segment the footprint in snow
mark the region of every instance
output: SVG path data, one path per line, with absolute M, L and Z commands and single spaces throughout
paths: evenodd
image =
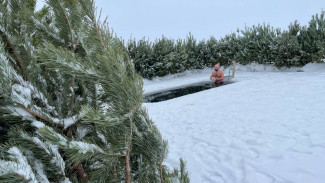
M 252 172 L 248 174 L 246 178 L 247 182 L 252 183 L 273 183 L 275 182 L 275 178 L 267 174 L 260 172 Z
M 257 150 L 250 148 L 249 151 L 252 156 L 252 157 L 257 158 L 259 158 L 260 154 Z
M 202 179 L 205 179 L 201 182 L 204 183 L 225 183 L 227 182 L 223 179 L 222 178 L 222 177 L 215 175 L 209 175 L 211 176 L 206 176 Z

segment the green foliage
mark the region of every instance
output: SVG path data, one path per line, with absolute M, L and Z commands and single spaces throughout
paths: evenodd
M 150 78 L 157 76 L 163 76 L 169 74 L 177 73 L 192 69 L 200 69 L 204 67 L 210 67 L 218 63 L 227 67 L 234 60 L 241 64 L 245 65 L 253 62 L 261 64 L 272 64 L 279 68 L 297 66 L 301 67 L 310 62 L 320 62 L 325 59 L 325 11 L 320 12 L 322 13 L 314 15 L 308 26 L 301 27 L 297 21 L 290 24 L 287 30 L 276 29 L 266 24 L 249 27 L 225 36 L 217 40 L 213 37 L 205 41 L 197 41 L 190 33 L 185 40 L 174 40 L 163 37 L 153 42 L 143 39 L 137 42 L 134 40 L 128 42 L 128 52 L 130 56 L 135 64 L 137 72 L 146 78 Z
M 94 1 L 88 0 L 47 0 L 47 6 L 35 13 L 35 0 L 0 0 L 0 130 L 1 134 L 0 163 L 0 182 L 150 182 L 162 182 L 166 179 L 171 179 L 178 176 L 171 173 L 163 166 L 164 159 L 167 155 L 167 143 L 162 138 L 159 131 L 142 106 L 142 77 L 135 72 L 134 66 L 141 68 L 136 62 L 130 60 L 123 41 L 113 36 L 106 24 L 102 24 L 96 19 Z M 174 46 L 171 41 L 164 39 L 155 49 L 163 57 L 156 58 L 167 65 L 172 57 L 169 49 Z M 153 67 L 157 69 L 164 68 L 154 62 L 149 62 L 145 68 Z M 131 45 L 129 50 L 133 50 L 135 55 L 139 49 Z M 144 39 L 143 50 L 148 46 Z M 148 54 L 151 58 L 153 54 L 150 50 Z M 150 72 L 143 72 L 150 77 Z M 163 70 L 161 75 L 166 74 Z
M 189 175 L 186 169 L 186 164 L 185 162 L 181 157 L 180 162 L 180 168 L 178 170 L 176 169 L 171 173 L 169 174 L 173 176 L 169 176 L 165 181 L 167 183 L 176 183 L 174 182 L 181 183 L 188 183 L 190 182 Z

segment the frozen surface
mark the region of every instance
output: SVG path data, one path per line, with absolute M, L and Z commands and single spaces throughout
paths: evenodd
M 183 157 L 187 162 L 187 167 L 190 174 L 191 182 L 236 183 L 323 183 L 325 179 L 325 118 L 324 114 L 325 108 L 325 64 L 309 64 L 305 67 L 298 69 L 305 72 L 296 72 L 295 68 L 284 72 L 268 68 L 264 70 L 259 66 L 239 66 L 235 78 L 235 83 L 158 103 L 145 103 L 144 105 L 148 110 L 150 116 L 156 123 L 164 138 L 169 141 L 169 155 L 166 162 L 169 166 L 174 167 L 178 166 L 179 158 Z M 206 69 L 201 71 L 195 71 L 155 79 L 151 81 L 145 80 L 145 92 L 171 88 L 177 85 L 204 80 L 209 78 L 212 69 Z M 261 72 L 250 72 L 252 67 Z

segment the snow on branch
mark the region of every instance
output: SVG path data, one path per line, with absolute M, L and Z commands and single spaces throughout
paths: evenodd
M 7 96 L 15 103 L 21 107 L 7 107 L 7 109 L 11 111 L 14 115 L 22 117 L 24 119 L 32 119 L 31 115 L 40 118 L 45 121 L 50 122 L 61 122 L 58 120 L 49 115 L 48 116 L 49 111 L 56 113 L 55 108 L 49 105 L 46 97 L 35 87 L 29 82 L 24 80 L 15 70 L 11 65 L 5 55 L 2 44 L 0 44 L 0 77 L 1 75 L 0 84 L 0 91 L 6 93 L 1 93 Z M 38 99 L 43 103 L 45 107 L 41 108 L 34 104 L 34 99 Z M 63 127 L 66 122 L 68 126 L 70 125 L 69 121 L 65 122 L 63 119 Z
M 38 180 L 42 183 L 50 183 L 44 171 L 44 166 L 41 162 L 37 160 L 37 161 L 34 162 L 34 168 L 36 172 L 36 176 L 37 180 Z
M 51 141 L 51 142 L 64 147 L 68 146 L 68 140 L 64 137 L 55 131 L 54 130 L 54 129 L 47 126 L 42 126 L 44 127 L 39 128 L 37 132 L 42 136 L 47 137 L 45 138 Z
M 84 79 L 88 78 L 92 80 L 96 79 L 100 77 L 92 65 L 84 63 L 82 64 L 81 65 L 82 61 L 69 51 L 64 50 L 58 48 L 51 44 L 44 44 L 42 49 L 41 50 L 41 54 L 37 56 L 42 59 L 43 63 L 42 64 L 46 65 L 48 69 L 53 70 L 58 70 L 62 73 L 81 77 Z
M 34 121 L 36 121 L 35 117 L 40 118 L 40 119 L 49 123 L 51 123 L 63 128 L 66 129 L 71 126 L 75 124 L 80 120 L 77 115 L 68 118 L 62 119 L 52 117 L 47 115 L 45 116 L 40 115 L 40 114 L 33 111 L 23 106 L 19 106 L 21 107 L 7 107 L 7 109 L 11 111 L 13 115 L 21 117 L 24 119 Z
M 27 134 L 23 132 L 21 132 L 21 137 L 31 142 L 37 146 L 42 149 L 48 154 L 53 157 L 51 161 L 51 162 L 56 164 L 60 169 L 61 173 L 64 177 L 66 177 L 65 172 L 65 163 L 58 150 L 58 147 L 55 145 L 51 144 L 48 142 L 44 142 L 37 137 L 32 137 Z
M 84 142 L 80 141 L 69 141 L 64 137 L 56 132 L 51 128 L 46 126 L 42 126 L 44 127 L 39 128 L 38 132 L 39 132 L 41 136 L 44 136 L 52 142 L 62 147 L 62 148 L 73 149 L 77 150 L 79 154 L 84 154 L 89 152 L 92 153 L 96 152 L 100 153 L 104 153 L 104 151 L 99 147 L 97 145 Z
M 65 163 L 59 152 L 58 147 L 59 146 L 51 144 L 47 141 L 43 141 L 37 137 L 32 137 L 28 135 L 28 134 L 24 132 L 20 132 L 21 137 L 31 142 L 37 146 L 45 151 L 48 155 L 52 156 L 52 158 L 51 162 L 55 164 L 60 169 L 60 173 L 62 174 L 66 181 L 70 182 L 69 179 L 67 179 L 65 172 Z M 37 163 L 34 164 L 36 165 L 34 166 L 38 166 L 38 170 L 37 167 L 36 168 L 38 173 L 41 178 L 45 178 L 43 176 L 44 174 L 42 169 L 40 169 L 42 165 L 42 164 L 37 165 Z M 42 126 L 39 121 L 32 123 L 38 126 Z M 65 137 L 59 137 L 62 139 Z
M 124 118 L 127 118 L 125 116 L 120 119 L 116 114 L 114 117 L 114 115 L 108 112 L 104 113 L 101 112 L 92 108 L 87 107 L 83 107 L 80 113 L 80 117 L 82 118 L 82 123 L 89 124 L 89 123 L 93 123 L 99 126 L 106 126 L 104 127 L 110 126 L 114 126 L 119 124 L 123 122 Z
M 12 147 L 8 150 L 9 156 L 13 161 L 6 161 L 0 160 L 0 176 L 8 174 L 12 174 L 16 177 L 24 181 L 31 183 L 37 183 L 36 177 L 34 173 L 33 172 L 31 167 L 27 161 L 27 159 L 18 148 L 14 146 L 15 147 Z
M 69 144 L 69 148 L 76 149 L 78 149 L 78 152 L 81 154 L 85 154 L 89 152 L 93 153 L 96 152 L 104 153 L 104 152 L 101 148 L 94 144 L 90 144 L 85 142 L 79 141 L 71 141 Z
M 64 129 L 68 128 L 68 127 L 73 125 L 74 124 L 79 120 L 77 116 L 71 116 L 73 117 L 63 119 L 62 121 L 61 119 L 61 123 L 64 125 Z
M 4 96 L 8 96 L 10 92 L 10 88 L 12 84 L 11 82 L 12 82 L 10 78 L 12 78 L 12 73 L 14 72 L 12 67 L 11 67 L 9 62 L 6 56 L 5 49 L 4 51 L 4 46 L 0 41 L 0 93 L 4 94 L 2 95 Z

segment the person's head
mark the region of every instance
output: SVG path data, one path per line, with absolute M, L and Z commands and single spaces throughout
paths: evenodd
M 218 71 L 218 70 L 220 67 L 219 63 L 218 65 L 217 63 L 214 67 L 214 70 L 217 71 Z

